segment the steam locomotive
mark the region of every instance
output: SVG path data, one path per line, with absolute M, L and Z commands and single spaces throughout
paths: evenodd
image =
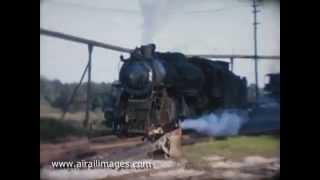
M 113 103 L 105 109 L 105 115 L 107 120 L 112 126 L 113 132 L 117 134 L 124 135 L 130 132 L 142 132 L 146 137 L 154 139 L 179 126 L 179 120 L 189 117 L 199 115 L 208 111 L 212 111 L 219 108 L 240 108 L 246 106 L 247 86 L 246 78 L 242 78 L 229 71 L 229 67 L 227 62 L 219 61 L 214 61 L 198 57 L 188 57 L 181 53 L 171 52 L 157 52 L 154 44 L 150 44 L 135 49 L 126 60 L 122 55 L 120 58 L 123 63 L 119 75 L 119 81 L 113 84 Z

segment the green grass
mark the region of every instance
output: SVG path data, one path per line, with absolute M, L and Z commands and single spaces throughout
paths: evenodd
M 225 157 L 229 159 L 240 159 L 246 156 L 258 155 L 261 156 L 268 157 L 276 155 L 279 150 L 279 138 L 270 135 L 264 135 L 260 136 L 245 136 L 231 137 L 224 140 L 216 140 L 212 139 L 207 142 L 198 143 L 193 145 L 183 146 L 183 150 L 186 157 L 191 160 L 200 161 L 203 157 L 213 155 L 217 155 Z
M 76 121 L 72 121 L 68 120 L 62 121 L 52 117 L 40 117 L 40 143 L 55 143 L 63 141 L 66 137 L 83 137 L 85 136 L 89 138 L 93 137 L 109 135 L 111 134 L 111 129 L 106 127 L 102 124 L 101 127 L 96 128 L 94 129 L 90 129 L 90 130 L 83 127 L 82 128 L 82 124 Z
M 69 136 L 80 137 L 85 136 L 88 134 L 88 130 L 79 126 L 76 126 L 70 122 L 66 121 L 65 122 L 51 118 L 40 118 L 40 141 L 41 143 L 52 142 L 58 142 L 62 139 Z

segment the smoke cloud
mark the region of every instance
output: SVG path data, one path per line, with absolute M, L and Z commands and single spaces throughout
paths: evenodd
M 234 135 L 238 134 L 240 129 L 242 125 L 248 121 L 248 113 L 240 110 L 223 110 L 225 111 L 212 113 L 200 117 L 198 118 L 186 119 L 180 124 L 183 130 L 184 129 L 190 129 L 194 130 L 199 133 L 212 136 L 221 136 Z
M 166 25 L 173 16 L 175 14 L 181 10 L 188 2 L 188 0 L 140 0 L 140 6 L 143 18 L 142 44 L 143 43 L 144 44 L 154 43 L 154 38 L 156 34 L 157 33 Z
M 169 4 L 168 0 L 163 0 L 159 1 L 155 0 L 140 0 L 140 5 L 143 17 L 143 23 L 142 42 L 143 44 L 152 43 L 154 36 L 157 31 L 159 31 L 160 27 L 163 26 L 168 19 L 168 8 Z

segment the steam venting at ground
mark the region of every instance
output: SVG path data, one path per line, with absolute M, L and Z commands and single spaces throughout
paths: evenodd
M 201 134 L 213 136 L 224 136 L 237 135 L 242 125 L 248 121 L 248 113 L 240 110 L 222 110 L 224 111 L 210 113 L 197 118 L 194 118 L 186 119 L 180 124 L 183 130 L 184 129 L 194 130 L 197 132 Z

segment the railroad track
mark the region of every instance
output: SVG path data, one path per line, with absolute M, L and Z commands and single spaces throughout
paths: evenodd
M 134 147 L 140 144 L 142 144 L 141 137 L 136 137 L 124 139 L 113 136 L 105 136 L 93 138 L 81 138 L 69 140 L 59 143 L 55 144 L 49 143 L 44 144 L 40 144 L 40 166 L 47 164 L 51 161 L 64 160 L 73 160 L 86 158 L 88 156 L 93 156 L 97 154 L 110 153 L 131 147 Z
M 57 144 L 40 144 L 40 165 L 44 165 L 51 161 L 56 160 L 98 160 L 116 160 L 135 159 L 144 158 L 148 156 L 148 152 L 152 149 L 152 143 L 142 142 L 142 136 L 139 136 L 127 138 L 120 138 L 116 136 L 112 135 L 106 135 L 108 136 L 103 136 L 91 138 L 83 138 L 75 140 L 69 142 L 65 142 Z M 195 135 L 184 134 L 182 137 L 182 145 L 189 145 L 210 140 L 211 138 L 207 136 L 199 135 Z M 271 128 L 269 129 L 261 129 L 241 131 L 239 135 L 247 135 L 270 134 L 278 133 L 281 130 L 278 128 Z

